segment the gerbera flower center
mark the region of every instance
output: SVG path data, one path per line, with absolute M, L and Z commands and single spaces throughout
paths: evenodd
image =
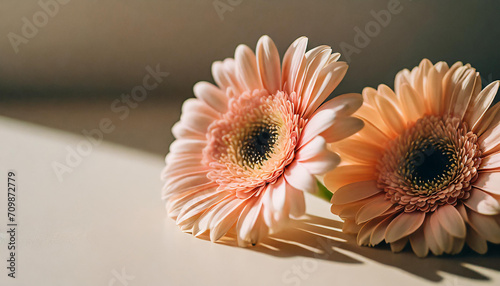
M 400 168 L 399 173 L 412 183 L 414 190 L 418 191 L 423 186 L 427 186 L 426 191 L 435 191 L 439 189 L 450 182 L 455 175 L 457 168 L 456 162 L 457 158 L 457 153 L 456 148 L 452 141 L 448 138 L 427 137 L 423 139 L 412 142 L 412 143 L 403 160 Z
M 279 126 L 269 122 L 257 122 L 251 125 L 242 141 L 240 152 L 239 151 L 243 165 L 253 169 L 257 166 L 261 166 L 266 160 L 270 158 L 274 150 L 274 146 L 278 140 L 279 132 Z
M 468 130 L 467 125 L 457 118 L 431 116 L 427 116 L 420 119 L 397 138 L 393 140 L 387 148 L 377 167 L 379 172 L 378 184 L 386 193 L 386 197 L 396 204 L 396 208 L 409 212 L 416 210 L 427 212 L 436 210 L 438 206 L 446 204 L 456 205 L 457 200 L 468 199 L 472 181 L 476 181 L 481 152 L 477 144 L 477 136 L 472 132 Z
M 258 192 L 258 188 L 268 183 L 272 183 L 283 173 L 284 167 L 291 163 L 294 157 L 294 150 L 297 143 L 300 128 L 303 124 L 293 112 L 293 107 L 285 94 L 281 92 L 275 95 L 270 95 L 263 91 L 255 91 L 251 93 L 244 94 L 230 102 L 228 112 L 219 120 L 210 125 L 208 135 L 208 144 L 204 151 L 204 163 L 212 169 L 208 174 L 209 178 L 217 183 L 219 189 L 233 191 L 242 198 Z

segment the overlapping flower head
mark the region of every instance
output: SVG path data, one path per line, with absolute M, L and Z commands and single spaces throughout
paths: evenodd
M 240 246 L 258 243 L 261 238 L 282 228 L 292 218 L 302 216 L 305 211 L 304 192 L 316 192 L 317 186 L 316 177 L 336 167 L 340 158 L 326 148 L 328 143 L 340 140 L 358 131 L 364 125 L 360 119 L 349 117 L 362 105 L 362 97 L 358 93 L 339 96 L 321 105 L 343 78 L 347 69 L 347 63 L 337 61 L 340 55 L 327 46 L 320 46 L 306 52 L 307 38 L 303 37 L 296 40 L 286 52 L 281 66 L 277 49 L 270 37 L 264 36 L 258 42 L 255 55 L 249 47 L 242 45 L 237 47 L 234 58 L 212 64 L 212 72 L 216 85 L 206 82 L 199 82 L 194 87 L 195 99 L 189 99 L 184 103 L 180 121 L 174 125 L 172 131 L 176 139 L 171 145 L 162 177 L 165 181 L 162 198 L 166 201 L 168 213 L 182 230 L 197 236 L 209 234 L 211 241 L 217 241 L 229 232 L 235 232 Z
M 443 61 L 433 65 L 429 60 L 425 59 L 411 71 L 405 69 L 398 73 L 395 80 L 395 91 L 384 85 L 380 85 L 377 90 L 368 87 L 363 90 L 364 105 L 353 115 L 365 121 L 365 127 L 358 134 L 330 145 L 331 149 L 341 156 L 343 163 L 324 177 L 325 184 L 333 193 L 331 211 L 345 220 L 344 231 L 357 234 L 357 244 L 374 246 L 382 242 L 389 243 L 393 251 L 400 251 L 409 243 L 417 256 L 426 256 L 430 251 L 437 256 L 444 253 L 453 254 L 461 251 L 465 243 L 476 252 L 483 253 L 487 252 L 487 242 L 500 243 L 500 104 L 490 107 L 499 87 L 498 80 L 482 89 L 481 78 L 473 67 L 458 62 L 450 67 Z

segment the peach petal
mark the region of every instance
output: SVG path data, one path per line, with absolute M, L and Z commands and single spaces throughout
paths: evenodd
M 377 146 L 360 139 L 352 137 L 350 137 L 336 143 L 335 146 L 338 149 L 342 150 L 342 155 L 346 158 L 355 162 L 362 164 L 374 164 L 383 156 L 384 150 Z
M 308 107 L 314 95 L 312 93 L 319 75 L 321 71 L 327 62 L 332 51 L 329 46 L 319 46 L 313 49 L 312 49 L 305 54 L 306 58 L 305 72 L 303 80 L 303 85 L 299 88 L 294 89 L 299 95 L 300 99 L 299 114 L 305 115 Z
M 206 103 L 211 107 L 218 112 L 223 113 L 227 112 L 228 99 L 225 93 L 221 90 L 212 84 L 207 82 L 199 82 L 194 85 L 193 89 L 195 96 Z
M 210 206 L 215 205 L 225 197 L 228 195 L 223 193 L 218 193 L 212 190 L 213 191 L 208 191 L 204 194 L 197 193 L 195 196 L 193 193 L 192 199 L 185 203 L 178 215 L 176 221 L 178 225 L 183 223 L 190 218 L 204 212 L 206 208 Z
M 256 89 L 261 89 L 262 87 L 261 81 L 258 72 L 257 64 L 255 55 L 249 47 L 245 45 L 239 45 L 236 49 L 235 53 L 236 69 L 239 76 L 239 80 L 243 83 L 248 91 L 252 91 Z
M 212 108 L 211 108 L 201 100 L 193 98 L 190 98 L 185 101 L 182 106 L 182 114 L 186 113 L 203 114 L 207 116 L 212 117 L 212 121 L 216 119 L 220 118 L 220 114 Z
M 489 128 L 492 122 L 495 122 L 495 125 L 500 119 L 500 102 L 497 102 L 493 107 L 489 108 L 486 112 L 477 123 L 473 130 L 473 132 L 478 135 L 477 136 L 481 137 L 485 131 Z
M 478 213 L 485 215 L 496 215 L 500 214 L 500 204 L 498 200 L 484 192 L 476 188 L 472 188 L 470 192 L 470 197 L 463 202 L 466 206 Z
M 208 143 L 204 140 L 188 139 L 179 139 L 177 140 L 176 140 L 171 144 L 169 149 L 171 153 L 186 154 L 197 154 L 201 153 L 201 152 L 206 145 Z
M 210 125 L 214 120 L 213 118 L 202 113 L 196 113 L 191 112 L 187 113 L 183 113 L 181 116 L 181 120 L 180 122 L 187 128 L 196 131 L 196 132 L 205 134 L 207 132 L 208 128 Z M 182 139 L 178 137 L 177 137 L 177 139 Z M 205 140 L 205 138 L 202 139 Z
M 348 67 L 345 62 L 333 62 L 328 64 L 321 70 L 315 83 L 314 88 L 311 92 L 311 96 L 304 114 L 305 117 L 308 117 L 313 111 L 317 109 L 320 105 L 332 92 L 338 85 L 344 77 L 347 71 Z
M 228 199 L 228 202 L 224 204 L 221 203 L 218 209 L 210 222 L 210 239 L 213 243 L 218 240 L 228 232 L 230 228 L 234 225 L 238 218 L 241 211 L 245 204 L 245 201 L 237 198 L 232 198 Z
M 466 242 L 469 247 L 476 252 L 480 254 L 484 254 L 486 253 L 488 248 L 486 239 L 485 239 L 474 230 L 473 228 L 469 227 L 467 233 Z
M 418 257 L 424 257 L 428 255 L 429 249 L 427 245 L 427 242 L 425 238 L 424 231 L 424 229 L 425 228 L 421 227 L 409 236 L 410 243 L 413 251 Z
M 409 235 L 418 229 L 422 224 L 425 218 L 425 213 L 421 212 L 414 212 L 410 213 L 402 213 L 395 218 L 388 226 L 385 234 L 385 238 L 386 242 L 391 243 L 396 241 L 404 237 Z
M 487 171 L 492 170 L 499 171 L 500 167 L 500 153 L 495 153 L 488 156 L 482 158 L 481 164 L 478 170 L 481 171 L 483 170 Z
M 431 110 L 431 114 L 440 115 L 442 102 L 441 103 L 442 95 L 442 77 L 445 75 L 439 71 L 436 66 L 432 67 L 429 72 L 426 79 L 425 88 L 424 92 L 429 106 L 427 108 Z M 441 64 L 444 62 L 440 62 Z
M 500 173 L 496 172 L 488 173 L 490 172 L 481 172 L 483 173 L 479 173 L 478 179 L 473 183 L 473 186 L 482 190 L 498 195 L 500 195 Z
M 423 224 L 424 230 L 424 236 L 427 244 L 429 248 L 434 255 L 442 255 L 444 250 L 440 247 L 438 243 L 437 244 L 436 236 L 433 232 L 433 228 L 431 227 L 430 218 L 431 217 L 427 217 Z
M 344 117 L 352 115 L 355 112 L 361 107 L 363 103 L 363 99 L 361 95 L 362 94 L 354 93 L 345 94 L 339 95 L 328 101 L 323 104 L 316 112 L 316 113 L 321 110 L 328 109 L 332 109 L 337 111 L 338 117 Z
M 433 215 L 437 218 L 442 228 L 444 228 L 447 232 L 456 237 L 460 238 L 464 238 L 466 234 L 466 227 L 464 222 L 460 214 L 457 209 L 453 206 L 449 205 L 443 205 L 437 209 Z
M 377 182 L 373 180 L 369 181 L 364 181 L 352 183 L 344 186 L 339 189 L 333 194 L 332 199 L 332 204 L 346 204 L 361 200 L 375 195 L 381 193 L 381 191 L 377 186 Z
M 292 186 L 287 184 L 286 188 L 287 192 L 287 203 L 290 207 L 290 215 L 294 218 L 298 218 L 305 214 L 306 208 L 304 194 L 305 193 L 295 188 Z
M 499 81 L 494 81 L 487 86 L 479 93 L 475 99 L 468 108 L 465 118 L 469 125 L 474 130 L 483 116 L 492 103 L 495 97 L 499 87 Z
M 357 236 L 357 244 L 360 245 L 369 245 L 370 241 L 370 238 L 374 228 L 377 226 L 380 221 L 380 219 L 376 219 L 378 220 L 373 220 L 366 223 L 361 227 Z
M 206 138 L 205 134 L 195 129 L 193 129 L 180 121 L 174 124 L 171 130 L 175 138 L 184 138 L 202 140 Z
M 306 50 L 308 39 L 305 37 L 300 37 L 292 43 L 286 52 L 283 59 L 282 78 L 282 87 L 289 95 L 293 92 L 297 81 L 300 81 L 302 77 L 305 64 L 305 58 L 304 54 Z
M 456 103 L 450 107 L 450 113 L 462 119 L 464 116 L 468 106 L 473 94 L 472 93 L 474 89 L 474 85 L 477 83 L 476 78 L 480 76 L 472 69 L 470 69 L 467 74 L 466 78 L 464 79 L 460 85 L 456 86 L 455 90 L 453 94 L 453 98 L 452 101 Z
M 275 94 L 280 88 L 281 79 L 280 60 L 279 54 L 277 49 L 272 39 L 268 36 L 262 36 L 257 43 L 256 54 L 257 61 L 259 74 L 264 88 L 268 90 L 270 94 Z
M 390 242 L 391 251 L 395 253 L 400 252 L 404 249 L 408 242 L 408 237 L 404 237 L 400 239 L 391 243 Z
M 421 117 L 425 112 L 425 103 L 419 95 L 413 89 L 409 84 L 403 84 L 399 93 L 403 108 L 404 108 L 404 113 L 409 121 L 415 121 Z
M 474 229 L 478 234 L 487 240 L 496 243 L 500 243 L 500 227 L 493 217 L 484 215 L 472 211 L 468 213 L 469 223 Z
M 386 211 L 393 205 L 390 201 L 386 199 L 384 194 L 380 194 L 375 197 L 371 202 L 366 204 L 362 207 L 360 209 L 356 215 L 355 218 L 356 223 L 360 224 L 366 222 L 382 215 Z
M 372 245 L 376 245 L 382 242 L 385 238 L 385 233 L 388 226 L 391 222 L 394 217 L 393 215 L 390 215 L 377 224 L 378 225 L 374 228 L 370 237 L 370 244 Z
M 377 107 L 379 114 L 388 127 L 394 131 L 399 134 L 403 132 L 406 127 L 406 122 L 404 118 L 399 111 L 396 106 L 389 102 L 386 98 L 379 96 L 376 100 Z
M 356 234 L 360 231 L 361 227 L 361 226 L 355 223 L 354 220 L 346 219 L 344 222 L 342 229 L 343 232 L 349 234 Z
M 373 180 L 377 179 L 374 166 L 366 165 L 343 165 L 345 166 L 340 166 L 325 175 L 324 179 L 324 183 L 327 188 L 333 192 L 337 191 L 341 187 L 345 185 L 359 181 L 364 181 Z
M 293 163 L 286 167 L 284 174 L 287 182 L 293 187 L 299 190 L 308 192 L 315 193 L 317 189 L 317 183 L 315 177 L 312 176 L 307 169 L 296 161 L 293 162 Z
M 299 143 L 299 149 L 303 146 L 308 143 L 318 135 L 333 125 L 334 121 L 338 115 L 336 110 L 333 109 L 323 108 L 324 106 L 318 110 L 309 120 L 305 126 L 302 132 Z
M 354 134 L 359 131 L 363 128 L 364 124 L 363 120 L 353 117 L 345 117 L 343 118 L 339 118 L 335 120 L 332 126 L 321 133 L 320 136 L 324 137 L 327 143 L 339 141 L 348 137 Z
M 236 229 L 238 234 L 238 245 L 242 246 L 246 246 L 247 243 L 254 245 L 258 243 L 264 235 L 265 236 L 268 232 L 268 227 L 263 220 L 262 211 L 262 206 L 260 198 L 255 198 L 253 203 L 248 202 L 242 212 L 236 225 Z

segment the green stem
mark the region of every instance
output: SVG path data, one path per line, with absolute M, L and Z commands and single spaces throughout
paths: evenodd
M 333 194 L 319 181 L 317 181 L 318 188 L 318 192 L 315 194 L 316 196 L 329 202 L 330 202 L 331 198 Z

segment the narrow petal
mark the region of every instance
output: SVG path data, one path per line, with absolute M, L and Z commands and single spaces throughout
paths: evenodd
M 400 96 L 403 108 L 404 108 L 404 113 L 409 121 L 415 121 L 419 119 L 424 114 L 426 109 L 425 106 L 425 102 L 422 97 L 417 94 L 409 84 L 403 84 L 401 88 Z
M 450 113 L 462 119 L 464 117 L 465 113 L 473 95 L 474 87 L 477 82 L 476 78 L 480 75 L 474 71 L 476 70 L 470 69 L 466 78 L 462 81 L 461 85 L 456 87 L 453 95 L 455 104 L 451 106 Z
M 439 71 L 437 67 L 432 67 L 427 76 L 425 84 L 425 96 L 429 105 L 428 107 L 434 115 L 439 115 L 441 111 L 443 89 L 442 88 L 442 77 L 445 75 Z
M 228 99 L 225 93 L 221 90 L 212 84 L 207 82 L 199 82 L 194 85 L 193 89 L 195 96 L 206 103 L 211 107 L 218 112 L 223 113 L 227 112 Z
M 399 215 L 391 222 L 387 228 L 385 235 L 385 240 L 389 243 L 394 242 L 402 238 L 411 234 L 419 228 L 422 224 L 425 218 L 425 213 L 421 212 L 414 212 L 410 213 L 403 213 Z
M 430 215 L 430 225 L 435 239 L 440 249 L 442 249 L 445 253 L 448 246 L 448 238 L 449 234 L 447 232 L 442 226 L 439 221 L 439 215 L 436 213 L 434 213 Z
M 305 57 L 304 55 L 307 47 L 308 39 L 305 37 L 300 37 L 292 43 L 286 52 L 283 59 L 282 84 L 282 89 L 286 91 L 290 95 L 293 91 L 297 81 L 301 81 L 305 64 Z
M 471 129 L 475 129 L 476 126 L 479 122 L 481 118 L 486 112 L 492 103 L 497 93 L 500 83 L 500 81 L 495 81 L 490 84 L 482 90 L 476 98 L 474 102 L 472 102 L 469 106 L 466 114 L 465 119 L 471 127 Z
M 325 138 L 326 142 L 331 143 L 329 142 L 334 142 L 339 141 L 348 137 L 354 134 L 359 131 L 363 128 L 364 124 L 363 120 L 353 117 L 342 117 L 344 118 L 339 118 L 335 120 L 332 126 L 321 133 L 320 135 Z
M 268 227 L 265 223 L 262 216 L 262 206 L 260 198 L 254 198 L 252 202 L 248 202 L 245 207 L 240 216 L 237 223 L 236 228 L 238 235 L 238 244 L 244 247 L 247 242 L 253 245 L 257 244 L 268 232 Z
M 256 54 L 258 66 L 259 74 L 264 88 L 268 90 L 271 94 L 275 94 L 280 88 L 281 82 L 280 57 L 277 49 L 274 43 L 269 36 L 262 36 L 257 43 Z
M 423 257 L 427 256 L 429 249 L 427 245 L 427 242 L 425 238 L 424 231 L 422 225 L 419 229 L 409 236 L 410 242 L 412 249 L 417 256 L 419 257 Z
M 384 194 L 379 194 L 381 195 L 376 196 L 374 200 L 360 208 L 360 209 L 356 215 L 355 219 L 356 223 L 360 224 L 366 222 L 375 218 L 381 215 L 386 211 L 393 205 L 390 201 L 386 199 Z
M 377 186 L 377 182 L 373 180 L 371 181 L 366 181 L 356 182 L 342 187 L 336 191 L 333 195 L 331 200 L 333 204 L 346 204 L 361 200 L 375 195 L 381 193 L 381 190 Z
M 384 97 L 380 96 L 376 98 L 377 107 L 379 112 L 379 116 L 381 116 L 386 125 L 399 134 L 403 132 L 406 127 L 406 122 L 398 109 Z
M 480 254 L 484 254 L 486 253 L 488 248 L 486 239 L 485 239 L 474 230 L 473 228 L 469 227 L 467 233 L 466 241 L 468 246 L 473 250 Z
M 376 219 L 378 220 L 373 220 L 369 222 L 364 224 L 359 231 L 358 235 L 357 236 L 357 244 L 365 246 L 370 244 L 370 238 L 374 228 L 376 227 L 381 220 L 382 219 Z
M 424 236 L 427 244 L 429 248 L 434 255 L 442 255 L 444 250 L 438 245 L 435 235 L 433 232 L 433 228 L 431 226 L 430 217 L 426 218 L 426 219 L 423 224 L 424 230 Z
M 258 72 L 257 64 L 255 55 L 249 47 L 245 45 L 239 45 L 236 49 L 235 54 L 236 68 L 239 75 L 239 79 L 243 82 L 247 90 L 251 91 L 257 89 L 261 89 L 262 87 L 261 81 Z
M 370 244 L 372 245 L 376 245 L 382 242 L 385 238 L 385 234 L 388 226 L 392 221 L 394 217 L 393 215 L 389 215 L 389 216 L 385 218 L 380 222 L 377 225 L 373 230 L 371 235 L 370 238 Z
M 241 211 L 245 205 L 245 201 L 233 197 L 228 200 L 227 203 L 223 204 L 217 211 L 212 219 L 210 223 L 210 239 L 213 243 L 218 240 L 227 233 L 230 228 L 235 224 L 238 218 Z
M 348 66 L 345 62 L 332 62 L 334 63 L 327 64 L 320 72 L 316 80 L 314 85 L 314 89 L 309 93 L 311 93 L 306 109 L 304 113 L 304 117 L 310 116 L 323 102 L 333 91 L 338 85 L 342 80 L 347 72 Z

